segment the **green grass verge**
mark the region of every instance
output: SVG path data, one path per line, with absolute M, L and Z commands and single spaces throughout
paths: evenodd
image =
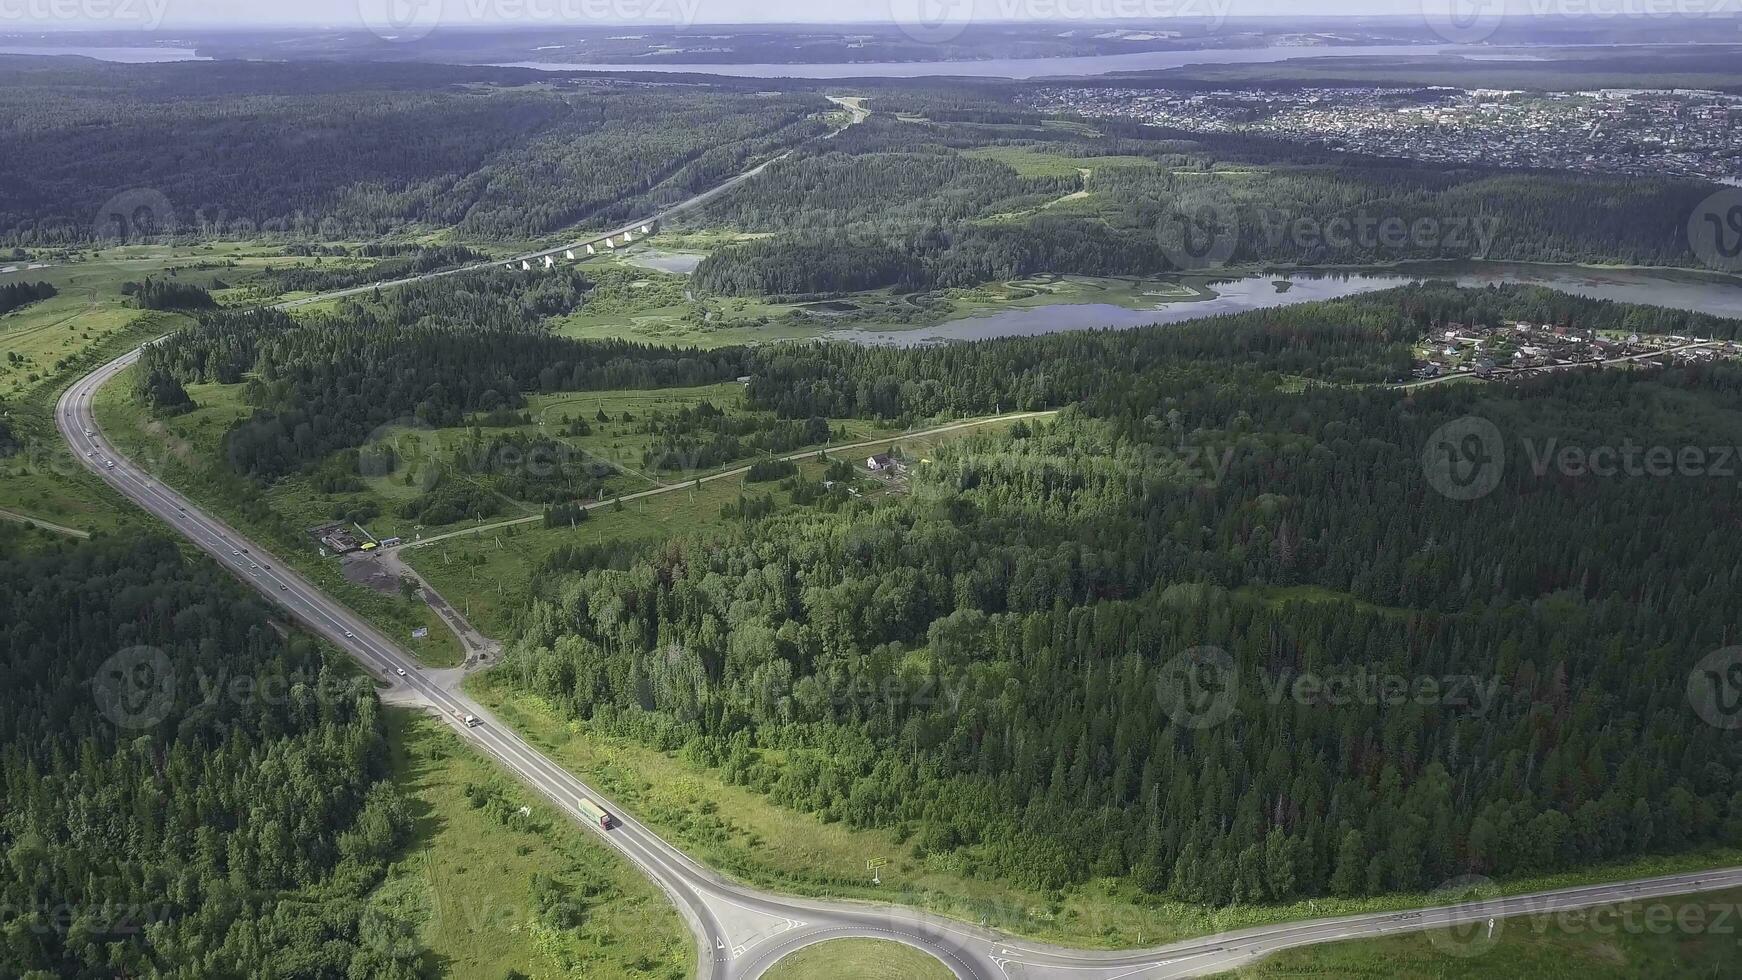
M 680 917 L 663 894 L 622 857 L 459 740 L 444 724 L 422 712 L 396 708 L 387 712 L 393 773 L 415 816 L 415 838 L 372 898 L 372 907 L 420 944 L 429 974 L 462 977 L 585 977 L 589 980 L 679 980 L 693 975 L 695 946 Z
M 1734 977 L 1742 970 L 1742 889 L 1643 902 L 1630 902 L 1551 915 L 1514 917 L 1497 922 L 1491 937 L 1484 926 L 1289 949 L 1227 976 L 1265 980 L 1269 978 L 1415 978 L 1441 980 L 1637 980 L 1662 977 Z
M 832 980 L 949 980 L 955 975 L 936 958 L 899 942 L 861 939 L 842 939 L 809 946 L 783 958 L 763 974 L 763 980 L 814 980 L 826 977 Z
M 894 830 L 851 828 L 779 806 L 747 788 L 725 782 L 716 771 L 695 766 L 676 753 L 660 752 L 559 714 L 548 703 L 512 688 L 507 679 L 492 672 L 472 676 L 466 687 L 502 721 L 675 844 L 722 872 L 759 887 L 799 894 L 894 902 L 1040 939 L 1085 947 L 1124 948 L 1157 945 L 1228 930 L 1305 919 L 1424 907 L 1444 901 L 1427 892 L 1358 899 L 1319 899 L 1278 906 L 1200 907 L 1145 895 L 1123 879 L 1095 879 L 1059 893 L 1038 893 L 1004 881 L 975 877 L 972 853 L 920 858 Z M 1496 893 L 1511 894 L 1742 864 L 1742 850 L 1713 849 L 1670 857 L 1648 857 L 1561 874 L 1500 882 Z M 888 860 L 874 886 L 865 867 L 871 860 Z M 762 759 L 778 764 L 781 760 L 766 752 Z

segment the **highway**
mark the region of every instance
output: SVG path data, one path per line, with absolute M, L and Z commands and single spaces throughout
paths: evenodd
M 265 550 L 115 452 L 103 436 L 92 411 L 96 390 L 138 359 L 135 350 L 75 382 L 56 404 L 56 423 L 77 458 L 112 487 L 195 544 L 304 625 L 356 659 L 375 677 L 437 711 L 465 738 L 631 860 L 671 898 L 696 934 L 700 976 L 709 980 L 754 980 L 782 955 L 815 942 L 844 937 L 886 938 L 906 943 L 940 958 L 962 980 L 1029 980 L 1043 977 L 1082 980 L 1147 980 L 1208 975 L 1233 968 L 1289 947 L 1484 921 L 1493 916 L 1533 914 L 1742 886 L 1742 867 L 1525 895 L 1457 906 L 1259 927 L 1133 952 L 1082 951 L 1035 943 L 899 906 L 827 901 L 772 895 L 720 877 L 663 840 L 601 794 L 541 754 L 457 688 L 460 671 L 430 671 L 354 613 L 316 588 Z M 584 797 L 600 801 L 621 821 L 608 832 L 585 819 L 577 803 Z M 459 721 L 467 713 L 483 721 L 474 728 Z
M 669 896 L 695 933 L 699 976 L 705 980 L 755 980 L 781 956 L 813 943 L 849 936 L 900 941 L 935 956 L 961 980 L 1154 980 L 1220 973 L 1289 947 L 1484 921 L 1493 916 L 1544 912 L 1742 886 L 1742 867 L 1411 911 L 1347 917 L 1252 928 L 1139 951 L 1084 951 L 1028 941 L 900 906 L 797 898 L 766 893 L 717 875 L 659 837 L 607 798 L 528 744 L 458 689 L 461 671 L 425 669 L 399 646 L 260 547 L 114 450 L 97 425 L 92 406 L 97 390 L 139 358 L 136 349 L 74 382 L 56 403 L 56 425 L 77 458 L 104 482 L 179 533 L 299 622 L 351 656 L 400 699 L 422 703 L 445 719 L 456 732 L 634 863 Z M 601 802 L 620 822 L 609 831 L 586 819 L 578 803 L 585 798 Z M 481 722 L 473 727 L 460 720 L 470 713 Z

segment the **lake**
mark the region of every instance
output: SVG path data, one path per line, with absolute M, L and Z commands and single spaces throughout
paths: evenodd
M 81 56 L 103 61 L 138 64 L 212 60 L 199 56 L 193 48 L 142 46 L 111 47 L 91 46 L 50 46 L 0 45 L 0 54 L 51 56 Z
M 670 252 L 658 250 L 637 251 L 625 257 L 624 261 L 628 264 L 662 272 L 687 275 L 693 273 L 695 269 L 706 256 L 700 253 L 678 252 Z
M 960 61 L 877 62 L 813 64 L 689 64 L 664 62 L 652 57 L 629 64 L 577 64 L 529 61 L 493 65 L 549 71 L 621 71 L 699 73 L 739 77 L 843 78 L 864 77 L 903 78 L 930 76 L 963 76 L 1023 79 L 1054 76 L 1083 76 L 1174 68 L 1190 65 L 1264 63 L 1313 57 L 1402 56 L 1432 55 L 1454 50 L 1460 45 L 1412 45 L 1297 46 L 1154 51 L 1125 54 L 1070 57 Z
M 1166 303 L 1144 310 L 1103 303 L 1057 304 L 1006 309 L 949 320 L 938 324 L 898 330 L 839 329 L 824 334 L 829 339 L 902 346 L 1012 336 L 1029 336 L 1088 329 L 1125 329 L 1362 294 L 1430 278 L 1451 279 L 1464 286 L 1518 283 L 1541 285 L 1590 298 L 1691 310 L 1742 319 L 1742 280 L 1669 270 L 1598 269 L 1517 263 L 1467 263 L 1417 264 L 1406 269 L 1270 272 L 1205 284 L 1217 295 L 1212 299 Z

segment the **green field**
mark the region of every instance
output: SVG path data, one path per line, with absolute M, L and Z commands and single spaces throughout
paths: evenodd
M 965 151 L 962 155 L 971 158 L 996 160 L 1009 166 L 1022 176 L 1067 177 L 1094 170 L 1122 166 L 1156 167 L 1156 162 L 1146 157 L 1127 155 L 1099 156 L 1074 156 L 1012 146 L 992 146 Z
M 791 498 L 772 484 L 746 486 L 738 479 L 722 479 L 623 504 L 622 510 L 610 505 L 590 511 L 590 519 L 576 527 L 545 529 L 538 522 L 482 531 L 399 552 L 402 559 L 455 606 L 464 610 L 471 623 L 486 634 L 504 641 L 512 636 L 514 615 L 536 591 L 539 566 L 550 553 L 561 546 L 603 541 L 649 542 L 687 531 L 724 526 L 723 508 L 746 493 L 771 494 L 784 506 Z M 820 478 L 822 464 L 809 461 L 800 471 Z
M 779 508 L 789 505 L 792 496 L 774 483 L 749 484 L 740 476 L 703 481 L 698 487 L 678 484 L 676 489 L 638 500 L 591 509 L 589 519 L 575 527 L 544 528 L 540 522 L 482 529 L 399 551 L 400 557 L 485 634 L 506 641 L 512 637 L 515 616 L 544 583 L 539 572 L 545 559 L 559 547 L 611 541 L 634 543 L 654 542 L 676 534 L 722 527 L 733 521 L 721 511 L 744 495 L 772 497 Z M 891 445 L 918 459 L 932 446 L 976 429 L 926 436 L 887 436 L 861 420 L 848 427 L 859 438 L 879 439 L 878 449 Z M 820 480 L 828 464 L 819 458 L 801 459 L 798 472 L 807 479 Z M 886 491 L 877 480 L 860 481 L 864 500 L 873 500 Z M 860 464 L 871 449 L 837 454 Z M 596 395 L 577 396 L 587 406 Z
M 1661 977 L 1734 977 L 1742 970 L 1742 891 L 1734 890 L 1645 902 L 1630 902 L 1559 914 L 1510 918 L 1497 923 L 1491 940 L 1483 926 L 1286 950 L 1227 976 L 1265 980 L 1272 978 L 1323 978 L 1374 977 L 1467 980 L 1640 980 Z
M 372 908 L 409 940 L 421 945 L 429 972 L 461 977 L 568 977 L 679 980 L 692 974 L 695 954 L 689 933 L 666 897 L 625 859 L 463 743 L 439 721 L 421 712 L 398 709 L 387 712 L 394 777 L 412 805 L 415 837 L 372 899 Z M 539 880 L 542 899 L 535 895 L 535 879 Z
M 845 939 L 826 942 L 806 947 L 785 957 L 763 974 L 764 980 L 813 980 L 826 977 L 832 980 L 948 980 L 955 975 L 936 958 L 899 942 L 861 939 Z

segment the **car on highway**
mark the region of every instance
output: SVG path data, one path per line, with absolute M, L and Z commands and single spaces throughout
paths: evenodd
M 343 635 L 347 638 L 354 638 L 354 634 L 349 630 L 345 630 Z
M 402 668 L 396 668 L 396 674 L 401 677 L 407 676 L 407 673 L 405 669 L 401 667 Z
M 284 584 L 280 584 L 279 587 L 280 591 L 288 591 L 288 586 Z

